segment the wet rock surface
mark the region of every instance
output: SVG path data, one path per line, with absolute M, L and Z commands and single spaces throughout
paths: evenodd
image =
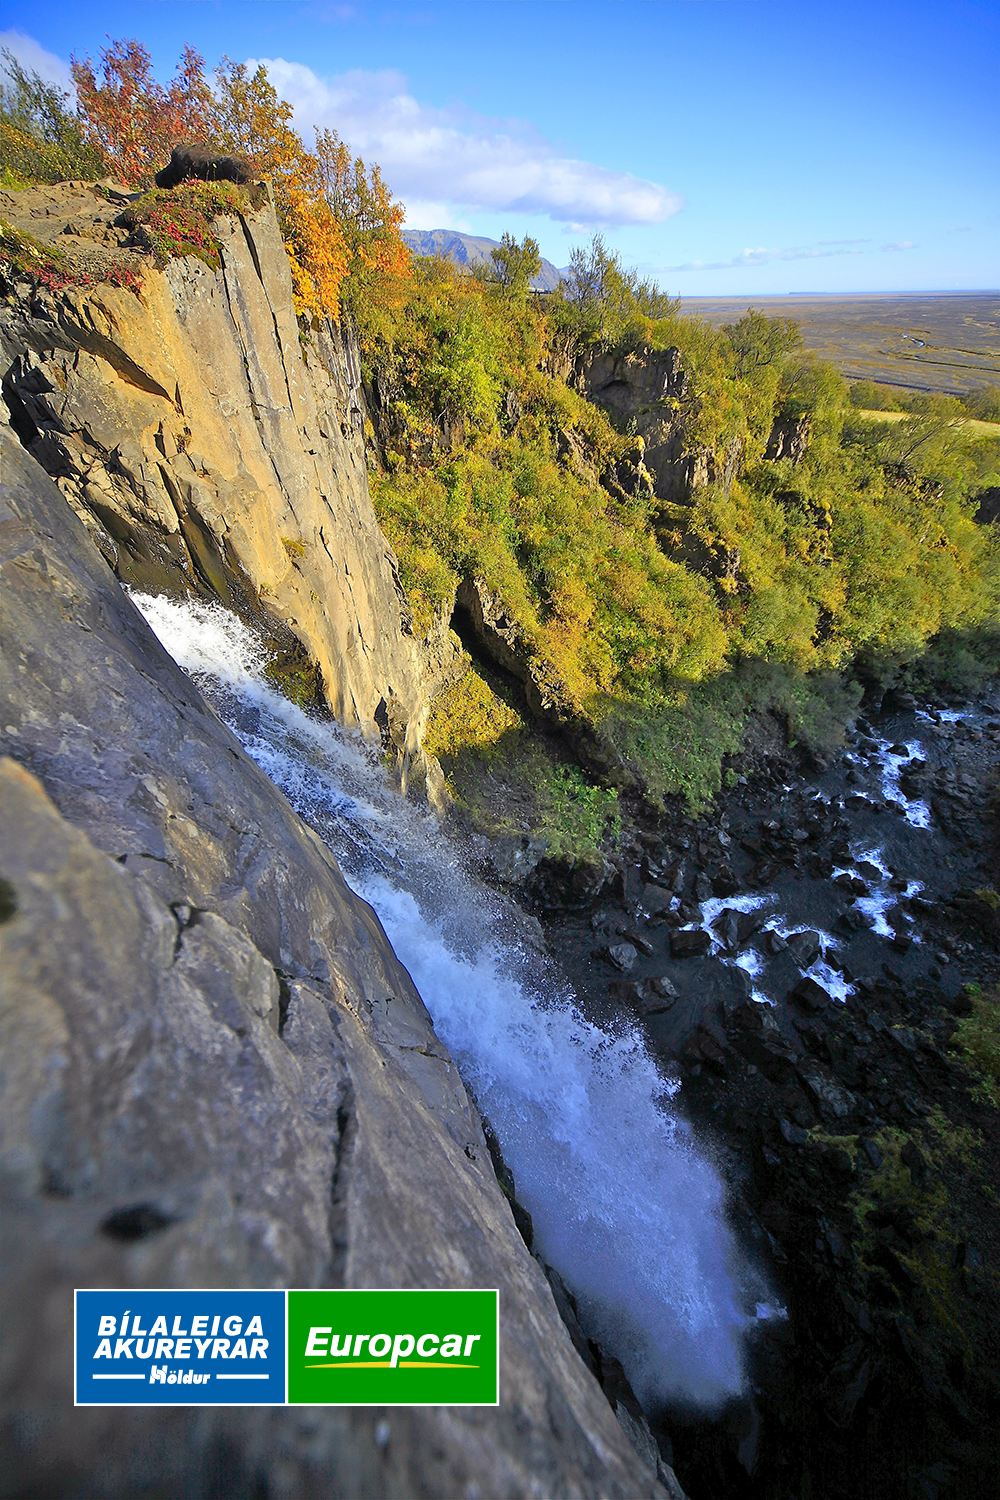
M 956 705 L 890 701 L 860 717 L 843 755 L 808 775 L 789 758 L 763 757 L 704 822 L 641 820 L 590 914 L 549 914 L 545 927 L 589 1014 L 606 1026 L 640 1023 L 669 1076 L 682 1080 L 675 1102 L 709 1143 L 730 1184 L 733 1217 L 749 1250 L 772 1279 L 773 1298 L 757 1309 L 746 1400 L 708 1420 L 677 1411 L 647 1413 L 651 1428 L 693 1500 L 724 1494 L 759 1499 L 992 1496 L 1000 1487 L 995 1436 L 1000 1415 L 1000 1231 L 995 1198 L 1000 1172 L 1000 1115 L 971 1094 L 971 1080 L 955 1050 L 955 1023 L 972 1008 L 965 986 L 1000 980 L 1000 923 L 990 891 L 1000 885 L 1000 694 L 996 687 L 978 701 Z M 595 936 L 607 932 L 637 948 L 626 978 L 613 979 L 595 951 Z
M 669 1492 L 648 1433 L 616 1412 L 575 1350 L 542 1269 L 529 1253 L 495 1174 L 477 1111 L 373 911 L 347 888 L 333 858 L 156 641 L 50 479 L 1 429 L 5 476 L 0 506 L 2 762 L 2 1123 L 4 1352 L 2 1394 L 6 1493 L 18 1497 L 223 1496 L 440 1496 L 551 1494 L 656 1498 Z M 501 1297 L 501 1405 L 494 1409 L 72 1408 L 68 1375 L 74 1287 L 287 1286 L 498 1286 Z

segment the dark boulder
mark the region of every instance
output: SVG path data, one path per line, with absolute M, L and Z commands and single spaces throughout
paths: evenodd
M 717 897 L 725 899 L 737 894 L 740 888 L 740 882 L 731 869 L 723 868 L 711 877 L 712 893 Z
M 639 901 L 644 910 L 653 916 L 669 911 L 673 897 L 670 891 L 654 884 L 646 884 L 643 888 Z
M 624 942 L 610 945 L 607 950 L 607 958 L 615 967 L 624 972 L 629 972 L 633 967 L 638 956 L 637 950 L 631 943 Z
M 810 930 L 803 930 L 791 934 L 786 940 L 787 948 L 795 961 L 801 969 L 808 969 L 815 963 L 820 956 L 822 949 L 820 937 L 817 932 Z
M 740 913 L 731 908 L 724 908 L 718 915 L 712 925 L 724 947 L 730 952 L 735 952 L 739 945 L 739 925 Z
M 241 184 L 254 180 L 254 172 L 250 163 L 244 158 L 221 153 L 202 143 L 187 143 L 173 147 L 170 161 L 155 177 L 156 186 L 163 189 L 171 189 L 188 179 L 207 181 L 228 181 Z
M 763 914 L 758 912 L 739 913 L 737 924 L 737 941 L 739 947 L 743 947 L 761 927 L 765 919 Z
M 701 957 L 708 953 L 712 942 L 711 935 L 701 928 L 680 930 L 672 932 L 670 936 L 671 955 L 675 958 Z
M 791 992 L 791 997 L 806 1009 L 812 1011 L 819 1011 L 825 1009 L 831 1002 L 831 996 L 817 982 L 808 976 L 803 976 Z

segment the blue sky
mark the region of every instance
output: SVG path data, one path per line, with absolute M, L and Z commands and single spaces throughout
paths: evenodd
M 107 38 L 139 37 L 166 81 L 187 41 L 213 66 L 222 57 L 264 59 L 308 140 L 313 123 L 332 125 L 367 160 L 378 161 L 415 228 L 453 227 L 491 236 L 531 233 L 557 266 L 598 227 L 625 258 L 673 294 L 712 295 L 871 290 L 996 288 L 1000 283 L 1000 143 L 997 66 L 1000 55 L 1000 8 L 994 3 L 825 0 L 452 0 L 394 4 L 316 0 L 146 0 L 137 4 L 5 0 L 2 39 L 26 63 L 57 79 L 72 55 L 97 57 Z

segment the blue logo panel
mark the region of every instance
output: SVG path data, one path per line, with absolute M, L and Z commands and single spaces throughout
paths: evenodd
M 76 1297 L 75 1359 L 75 1405 L 266 1405 L 285 1403 L 286 1295 L 284 1291 L 222 1290 L 77 1290 Z

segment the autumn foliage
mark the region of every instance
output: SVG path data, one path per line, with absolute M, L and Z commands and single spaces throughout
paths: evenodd
M 166 89 L 154 80 L 150 55 L 138 41 L 115 41 L 102 52 L 100 82 L 89 59 L 72 62 L 71 70 L 87 139 L 101 152 L 109 173 L 132 188 L 149 186 L 155 171 L 166 162 L 174 145 L 183 140 L 202 138 L 210 131 L 212 100 L 201 57 L 190 47 L 185 48 L 174 79 Z
M 98 70 L 89 59 L 73 62 L 72 69 L 84 137 L 100 153 L 110 173 L 132 188 L 147 188 L 175 145 L 197 139 L 248 159 L 260 176 L 270 178 L 292 270 L 296 314 L 309 319 L 337 315 L 344 302 L 361 321 L 377 321 L 379 304 L 397 305 L 410 258 L 399 232 L 404 212 L 391 196 L 378 171 L 353 158 L 334 130 L 318 131 L 315 151 L 308 150 L 292 124 L 292 107 L 278 95 L 263 65 L 254 70 L 224 58 L 210 83 L 201 56 L 186 46 L 172 82 L 165 87 L 154 80 L 149 52 L 136 40 L 112 42 L 101 54 Z

